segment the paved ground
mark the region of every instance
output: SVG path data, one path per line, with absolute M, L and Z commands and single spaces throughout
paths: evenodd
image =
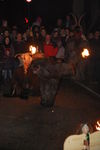
M 39 105 L 40 101 L 39 97 L 31 97 L 27 100 L 22 100 L 18 98 L 8 98 L 0 96 L 0 150 L 63 150 L 63 145 L 65 138 L 69 135 L 74 134 L 76 130 L 78 125 L 81 123 L 87 123 L 85 122 L 93 123 L 97 120 L 100 119 L 100 99 L 99 99 L 94 96 L 90 94 L 79 86 L 65 80 L 62 83 L 57 95 L 55 107 L 51 109 L 47 108 L 43 108 Z

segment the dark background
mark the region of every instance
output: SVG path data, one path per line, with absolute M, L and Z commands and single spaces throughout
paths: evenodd
M 25 17 L 28 17 L 28 7 L 30 7 L 30 15 L 31 21 L 33 21 L 35 20 L 37 16 L 41 16 L 43 18 L 44 22 L 50 23 L 54 22 L 57 18 L 61 17 L 64 18 L 66 14 L 72 11 L 72 0 L 64 0 L 60 1 L 56 0 L 34 0 L 29 4 L 27 4 L 25 0 L 6 0 L 4 1 L 0 1 L 0 19 L 4 19 L 2 18 L 8 19 L 11 24 L 18 23 L 16 24 L 20 24 L 25 21 L 24 20 Z M 31 6 L 28 6 L 29 5 Z
M 65 19 L 66 14 L 67 14 L 73 11 L 73 0 L 31 0 L 33 1 L 29 4 L 27 4 L 25 0 L 0 0 L 0 20 L 5 19 L 7 19 L 9 23 L 9 25 L 15 25 L 15 24 L 19 25 L 23 25 L 25 22 L 25 17 L 28 17 L 28 7 L 30 11 L 30 20 L 31 24 L 35 20 L 37 16 L 41 16 L 43 19 L 43 23 L 49 25 L 47 24 L 52 25 L 56 22 L 57 18 L 60 18 Z M 85 3 L 84 7 L 84 11 L 86 14 L 86 18 L 87 26 L 91 24 L 91 20 L 95 22 L 96 22 L 95 19 L 100 20 L 96 16 L 98 15 L 96 11 L 98 10 L 100 11 L 100 0 L 84 0 Z M 92 27 L 94 24 L 93 22 L 93 24 Z M 100 12 L 99 13 L 100 16 Z

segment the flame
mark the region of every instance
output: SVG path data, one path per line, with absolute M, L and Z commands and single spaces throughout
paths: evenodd
M 32 54 L 32 55 L 36 53 L 36 47 L 35 47 L 31 45 L 29 48 L 29 50 Z
M 96 130 L 100 131 L 100 121 L 97 121 Z
M 32 0 L 26 0 L 26 2 L 30 3 Z
M 88 49 L 84 48 L 86 49 L 83 49 L 82 56 L 83 58 L 87 58 L 90 54 Z

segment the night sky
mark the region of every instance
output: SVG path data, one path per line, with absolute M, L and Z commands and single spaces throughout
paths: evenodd
M 57 18 L 62 17 L 62 18 L 65 17 L 66 14 L 72 11 L 72 0 L 60 0 L 62 1 L 54 0 L 33 0 L 30 5 L 30 16 L 32 21 L 34 21 L 36 17 L 37 16 L 41 16 L 43 18 L 44 22 L 50 23 L 54 22 Z M 0 1 L 0 19 L 7 18 L 11 25 L 12 24 L 16 23 L 19 24 L 23 22 L 24 22 L 24 18 L 28 16 L 28 6 L 25 0 L 4 0 L 4 2 L 3 1 Z
M 65 19 L 66 14 L 72 12 L 73 4 L 73 0 L 32 0 L 32 1 L 29 6 L 30 6 L 30 21 L 31 23 L 34 22 L 37 16 L 41 16 L 43 19 L 43 24 L 46 25 L 54 25 L 56 22 L 57 18 L 60 18 Z M 20 25 L 20 26 L 24 24 L 25 22 L 25 17 L 28 17 L 28 5 L 26 2 L 26 0 L 0 0 L 0 20 L 5 19 L 7 19 L 10 26 L 11 25 Z M 100 12 L 100 0 L 84 0 L 85 4 L 85 10 L 84 8 L 86 15 L 86 22 L 90 23 L 91 17 L 93 18 L 97 16 L 96 11 L 99 10 Z M 98 17 L 97 20 L 99 20 Z

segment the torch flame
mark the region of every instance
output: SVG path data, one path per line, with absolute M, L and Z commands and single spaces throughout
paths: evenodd
M 82 56 L 83 58 L 87 58 L 90 54 L 88 49 L 84 48 L 86 49 L 83 49 Z
M 96 130 L 100 131 L 100 121 L 97 121 Z
M 31 45 L 29 48 L 29 50 L 32 54 L 33 56 L 36 52 L 36 47 L 35 47 Z

